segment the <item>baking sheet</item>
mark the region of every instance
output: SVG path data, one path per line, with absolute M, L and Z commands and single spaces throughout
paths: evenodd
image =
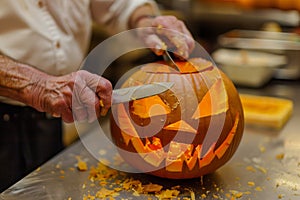
M 295 200 L 300 198 L 300 159 L 299 155 L 300 145 L 299 129 L 300 111 L 300 89 L 298 84 L 285 86 L 280 83 L 271 85 L 261 90 L 241 89 L 243 93 L 284 96 L 293 100 L 295 104 L 292 118 L 291 118 L 283 129 L 279 130 L 266 129 L 261 127 L 246 127 L 242 141 L 235 155 L 229 162 L 214 173 L 201 178 L 186 180 L 173 180 L 163 179 L 144 174 L 134 174 L 128 173 L 122 174 L 128 177 L 132 177 L 145 183 L 161 184 L 164 190 L 179 185 L 181 193 L 177 196 L 181 199 L 193 199 L 193 194 L 195 194 L 195 199 L 230 199 L 235 193 L 240 195 L 234 199 L 288 199 Z M 76 166 L 77 162 L 76 156 L 80 156 L 85 161 L 89 167 L 96 166 L 98 162 L 84 146 L 85 141 L 91 143 L 95 151 L 100 152 L 99 155 L 108 155 L 114 151 L 107 151 L 103 153 L 106 143 L 101 142 L 100 138 L 106 135 L 100 134 L 92 129 L 82 140 L 77 142 L 8 189 L 1 194 L 0 198 L 8 200 L 13 199 L 31 200 L 34 199 L 51 200 L 53 199 L 58 200 L 62 199 L 69 200 L 81 199 L 89 194 L 94 195 L 103 187 L 96 182 L 92 182 L 89 178 L 89 171 L 78 171 Z M 137 195 L 133 190 L 128 191 L 120 191 L 118 196 L 113 199 L 159 199 L 153 195 Z M 123 179 L 116 178 L 112 181 L 121 180 L 121 185 Z

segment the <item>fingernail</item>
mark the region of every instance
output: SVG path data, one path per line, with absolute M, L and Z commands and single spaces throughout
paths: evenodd
M 61 117 L 61 115 L 56 113 L 54 113 L 51 115 L 55 118 L 57 118 Z
M 161 44 L 156 44 L 155 47 L 155 49 L 162 50 L 166 50 L 167 49 L 167 45 L 163 42 L 159 43 Z

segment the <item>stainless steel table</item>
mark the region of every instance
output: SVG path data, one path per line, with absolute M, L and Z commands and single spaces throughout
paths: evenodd
M 194 191 L 197 199 L 201 199 L 201 194 L 206 194 L 206 199 L 230 199 L 228 194 L 239 192 L 243 195 L 236 199 L 287 199 L 292 200 L 300 199 L 300 106 L 300 86 L 299 82 L 286 82 L 274 81 L 267 86 L 257 90 L 241 88 L 238 90 L 243 93 L 283 97 L 292 99 L 294 103 L 294 109 L 292 117 L 284 127 L 279 131 L 255 127 L 246 127 L 242 141 L 234 157 L 225 165 L 214 173 L 203 178 L 203 183 L 200 179 L 184 180 L 170 180 L 158 178 L 144 174 L 133 174 L 133 176 L 145 182 L 150 182 L 160 184 L 167 188 L 177 185 Z M 76 169 L 76 156 L 80 155 L 85 160 L 89 166 L 99 163 L 86 148 L 83 144 L 88 143 L 97 151 L 106 148 L 99 138 L 99 133 L 92 130 L 80 140 L 27 176 L 5 191 L 0 196 L 1 199 L 20 199 L 25 200 L 29 199 L 56 200 L 69 200 L 82 199 L 88 192 L 95 193 L 101 186 L 89 187 L 89 171 L 81 172 Z M 121 191 L 119 196 L 114 199 L 149 199 L 147 195 L 136 196 L 130 191 Z M 180 197 L 183 199 L 191 198 L 188 193 L 183 193 Z M 154 195 L 149 197 L 156 199 Z

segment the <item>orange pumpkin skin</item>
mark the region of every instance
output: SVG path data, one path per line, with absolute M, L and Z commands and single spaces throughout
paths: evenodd
M 161 177 L 175 179 L 196 178 L 213 172 L 226 163 L 234 154 L 239 144 L 242 137 L 244 126 L 244 121 L 243 110 L 238 93 L 229 78 L 210 62 L 200 58 L 193 58 L 186 62 L 180 62 L 176 63 L 180 66 L 180 72 L 173 71 L 169 67 L 152 63 L 143 66 L 126 80 L 122 87 L 127 87 L 136 85 L 147 84 L 154 82 L 174 82 L 174 86 L 169 90 L 156 96 L 138 100 L 134 100 L 126 104 L 113 105 L 110 123 L 111 135 L 114 142 L 125 161 L 140 171 Z M 203 151 L 204 142 L 206 137 L 217 132 L 219 137 L 208 147 Z M 214 131 L 214 127 L 221 127 L 219 129 Z

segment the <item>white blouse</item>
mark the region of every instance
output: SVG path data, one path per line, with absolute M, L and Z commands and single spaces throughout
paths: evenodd
M 99 24 L 104 26 L 113 33 L 127 29 L 128 20 L 134 9 L 143 4 L 148 3 L 153 6 L 153 10 L 157 10 L 156 4 L 151 0 L 0 0 L 0 51 L 4 54 L 22 62 L 32 65 L 41 70 L 54 75 L 62 75 L 74 71 L 78 69 L 88 50 L 90 40 L 92 19 Z

